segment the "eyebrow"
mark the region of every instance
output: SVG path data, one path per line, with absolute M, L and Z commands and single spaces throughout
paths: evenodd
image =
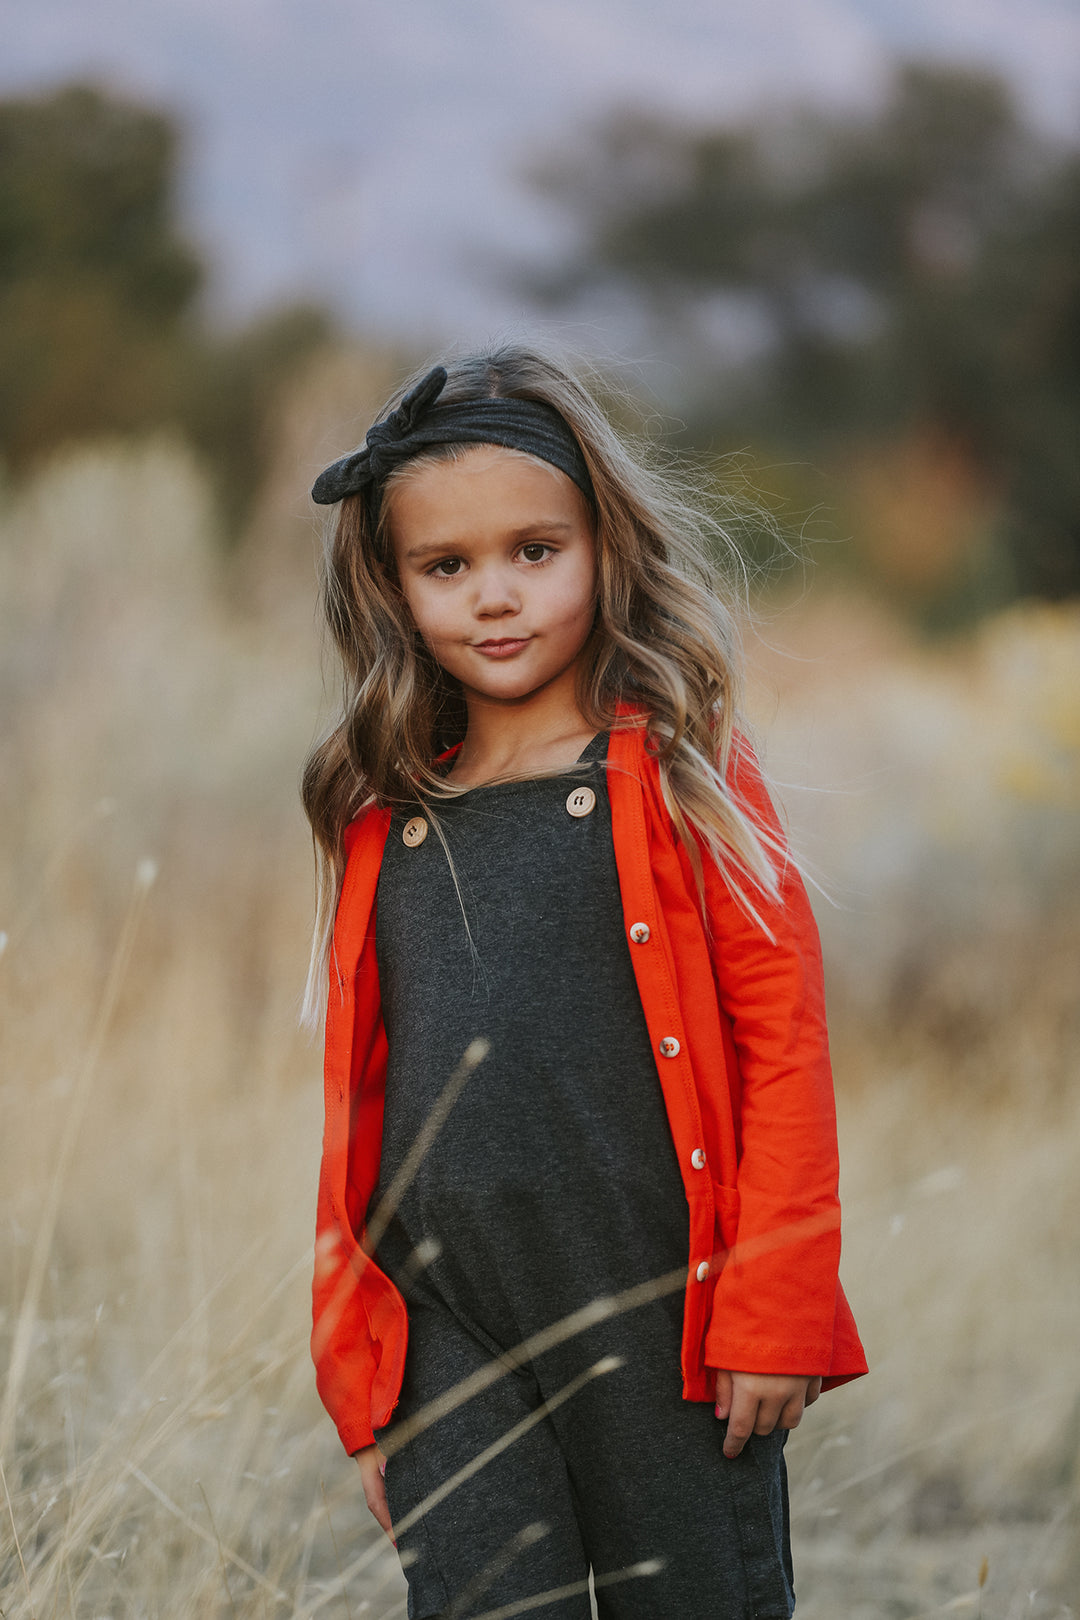
M 508 538 L 518 541 L 530 536 L 549 535 L 571 532 L 575 526 L 568 521 L 538 519 L 508 532 Z M 404 560 L 414 560 L 430 555 L 451 555 L 455 553 L 455 542 L 451 540 L 441 541 L 422 541 L 408 549 L 404 554 Z

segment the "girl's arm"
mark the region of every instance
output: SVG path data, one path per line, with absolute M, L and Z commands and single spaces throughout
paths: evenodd
M 737 1242 L 719 1276 L 705 1349 L 707 1366 L 732 1371 L 737 1430 L 746 1427 L 748 1395 L 742 1390 L 739 1373 L 807 1379 L 830 1373 L 840 1301 L 838 1278 L 840 1220 L 834 1098 L 825 1017 L 823 974 L 817 928 L 801 878 L 786 852 L 784 835 L 751 752 L 738 745 L 729 781 L 733 792 L 781 849 L 777 899 L 748 889 L 761 921 L 747 916 L 713 861 L 705 862 L 705 883 L 716 993 L 732 1035 L 735 1064 L 735 1116 L 739 1141 Z

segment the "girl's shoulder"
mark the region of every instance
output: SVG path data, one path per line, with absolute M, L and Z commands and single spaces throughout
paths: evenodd
M 345 864 L 336 903 L 333 939 L 333 953 L 339 975 L 351 973 L 360 957 L 367 935 L 384 847 L 391 817 L 390 809 L 373 803 L 365 807 L 346 827 L 344 833 Z
M 367 836 L 376 830 L 388 827 L 391 814 L 390 809 L 371 801 L 360 808 L 356 816 L 344 827 L 343 841 L 346 864 L 352 856 L 357 844 L 365 841 Z
M 641 706 L 623 700 L 618 706 L 616 720 L 611 736 L 611 753 L 624 768 L 634 770 L 648 782 L 659 778 L 658 748 L 651 744 L 649 734 L 650 712 Z M 769 798 L 764 775 L 753 744 L 746 732 L 737 725 L 732 730 L 724 777 L 725 788 L 732 797 L 749 805 L 755 805 Z
M 372 798 L 362 804 L 353 819 L 346 824 L 342 835 L 346 864 L 357 843 L 376 830 L 383 832 L 389 825 L 392 813 L 390 807 Z M 432 765 L 436 771 L 445 770 L 461 748 L 461 743 L 457 742 L 433 758 Z

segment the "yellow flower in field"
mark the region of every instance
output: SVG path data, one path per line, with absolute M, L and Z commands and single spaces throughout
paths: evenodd
M 999 782 L 1002 791 L 1012 797 L 1032 803 L 1054 803 L 1060 801 L 1067 784 L 1063 781 L 1060 773 L 1053 771 L 1046 761 L 1031 755 L 1015 757 L 1003 764 L 1000 771 Z
M 1080 755 L 1080 671 L 1072 673 L 1071 679 L 1076 683 L 1071 689 L 1059 690 L 1052 694 L 1048 702 L 1044 720 L 1046 730 L 1054 742 L 1064 750 Z

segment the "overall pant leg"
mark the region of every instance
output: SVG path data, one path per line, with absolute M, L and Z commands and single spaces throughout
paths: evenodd
M 607 1620 L 788 1620 L 794 1609 L 783 1432 L 751 1437 L 738 1459 L 723 1457 L 724 1424 L 716 1419 L 712 1404 L 683 1401 L 678 1371 L 679 1306 L 659 1301 L 595 1328 L 537 1361 L 538 1380 L 545 1394 L 603 1355 L 621 1359 L 621 1366 L 609 1376 L 592 1380 L 551 1419 L 570 1477 L 584 1549 L 593 1570 L 599 1615 Z
M 580 1535 L 567 1465 L 550 1418 L 539 1411 L 544 1401 L 532 1372 L 520 1369 L 502 1376 L 395 1451 L 393 1423 L 377 1437 L 390 1449 L 385 1478 L 388 1503 L 409 1588 L 409 1620 L 468 1620 L 507 1604 L 576 1586 L 578 1591 L 528 1610 L 538 1620 L 589 1620 L 588 1564 Z M 461 1323 L 440 1300 L 415 1288 L 409 1295 L 410 1338 L 404 1383 L 394 1423 L 410 1418 L 428 1402 L 476 1374 L 498 1365 L 498 1348 Z

